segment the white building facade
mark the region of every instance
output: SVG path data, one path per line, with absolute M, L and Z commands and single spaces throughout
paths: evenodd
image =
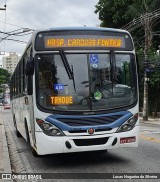
M 2 58 L 3 69 L 5 69 L 10 73 L 12 74 L 14 71 L 19 61 L 20 57 L 19 55 L 18 57 L 18 54 L 14 52 L 12 52 L 8 54 L 10 55 Z

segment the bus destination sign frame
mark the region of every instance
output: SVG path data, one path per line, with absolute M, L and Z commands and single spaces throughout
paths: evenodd
M 59 32 L 59 33 L 52 31 L 54 32 L 47 33 L 49 32 L 41 32 L 37 35 L 35 45 L 35 49 L 38 51 L 43 51 L 50 50 L 48 51 L 57 50 L 73 50 L 77 49 L 81 50 L 88 49 L 105 49 L 111 50 L 109 49 L 118 50 L 128 50 L 132 51 L 133 49 L 133 44 L 129 34 L 125 33 L 122 33 L 116 34 L 113 32 L 97 32 L 93 31 L 91 32 L 85 31 L 87 32 L 83 31 L 69 32 L 71 31 L 63 32 Z

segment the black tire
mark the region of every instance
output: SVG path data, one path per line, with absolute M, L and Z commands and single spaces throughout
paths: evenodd
M 16 132 L 16 135 L 18 138 L 22 137 L 22 136 L 18 130 L 17 131 L 17 126 L 16 121 L 14 116 L 13 120 Z
M 22 136 L 18 130 L 16 128 L 16 136 L 19 138 L 23 137 Z
M 22 136 L 18 130 L 17 129 L 17 125 L 15 125 L 16 132 L 16 136 L 19 138 L 23 137 Z
M 31 147 L 31 151 L 34 157 L 39 157 L 39 156 L 36 151 L 33 147 Z
M 15 120 L 15 116 L 13 116 L 13 120 L 14 128 L 16 124 Z
M 30 144 L 29 129 L 28 131 L 28 128 L 27 121 L 25 119 L 25 125 L 26 137 L 26 142 Z
M 27 121 L 25 119 L 25 123 L 26 137 L 26 142 L 30 144 L 29 130 L 28 129 Z M 39 157 L 39 156 L 34 148 L 30 145 L 31 149 L 31 151 L 34 157 Z

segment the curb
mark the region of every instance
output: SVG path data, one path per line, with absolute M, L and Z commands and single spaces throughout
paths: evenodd
M 143 118 L 139 117 L 140 121 L 140 123 L 145 124 L 159 125 L 160 125 L 160 118 L 156 119 L 152 119 L 148 118 L 148 121 L 143 121 Z
M 2 149 L 1 149 L 2 151 L 0 155 L 1 163 L 2 163 L 2 167 L 0 171 L 1 174 L 10 174 L 8 175 L 12 174 L 11 165 L 9 153 L 7 140 L 6 137 L 5 125 L 4 124 L 2 120 L 0 123 L 1 135 Z M 7 181 L 13 182 L 13 180 L 11 179 L 7 179 Z M 2 179 L 2 181 L 6 181 L 6 179 Z
M 160 126 L 160 124 L 159 123 L 149 122 L 140 122 L 140 124 L 145 124 L 143 125 L 147 124 L 145 125 L 151 125 Z
M 4 172 L 7 173 L 12 173 L 10 160 L 8 148 L 7 139 L 6 141 L 5 127 L 6 126 L 2 125 L 2 132 L 3 146 L 3 162 Z

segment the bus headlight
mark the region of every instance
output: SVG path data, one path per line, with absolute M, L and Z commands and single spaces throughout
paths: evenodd
M 44 133 L 49 136 L 64 136 L 64 133 L 58 128 L 52 124 L 46 121 L 40 119 L 36 119 L 37 124 L 38 124 Z
M 133 129 L 138 119 L 138 114 L 135 114 L 135 115 L 124 123 L 118 128 L 117 132 L 124 132 L 129 131 Z

